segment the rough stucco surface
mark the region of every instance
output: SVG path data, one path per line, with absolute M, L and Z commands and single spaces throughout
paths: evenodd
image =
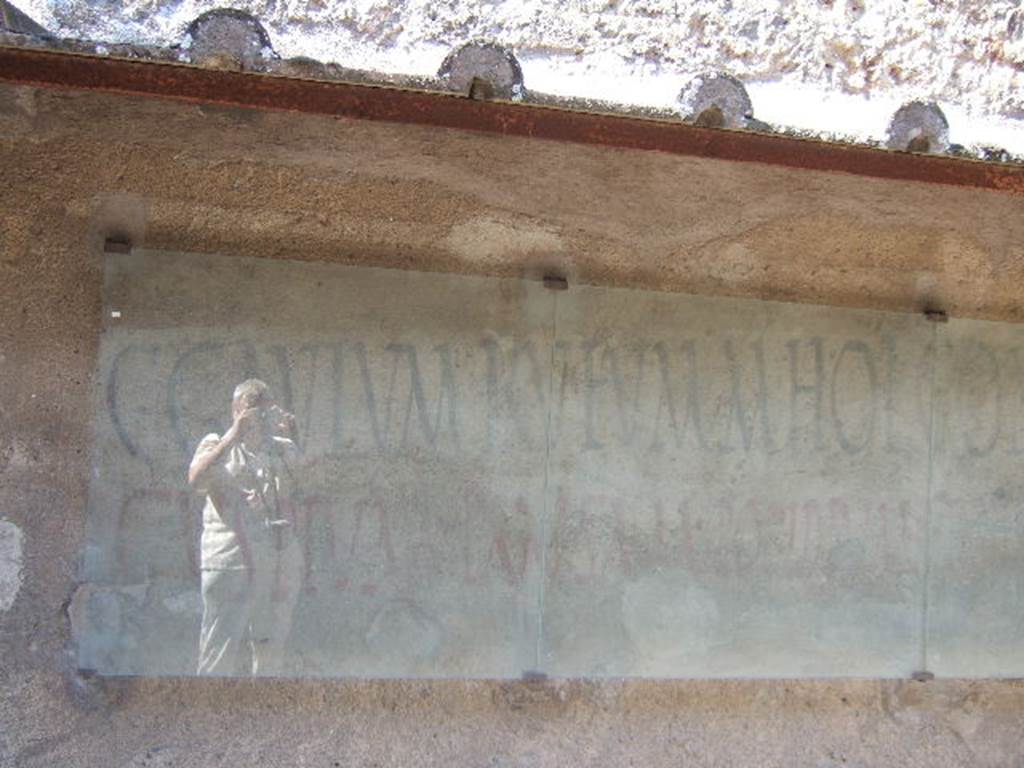
M 23 532 L 22 586 L 0 623 L 0 764 L 14 766 L 411 765 L 548 766 L 565 765 L 842 766 L 1018 766 L 1024 757 L 1024 685 L 1016 681 L 883 681 L 440 683 L 85 679 L 75 674 L 66 607 L 74 591 L 86 507 L 93 377 L 101 306 L 101 243 L 115 233 L 152 247 L 501 274 L 536 274 L 552 264 L 567 269 L 571 279 L 912 310 L 930 302 L 960 314 L 1020 320 L 1022 200 L 988 193 L 458 133 L 170 104 L 114 97 L 1 88 L 0 105 L 0 511 Z

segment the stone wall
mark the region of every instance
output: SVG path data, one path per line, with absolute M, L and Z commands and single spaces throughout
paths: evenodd
M 544 92 L 655 107 L 674 107 L 682 89 L 685 107 L 702 75 L 722 71 L 740 78 L 752 91 L 755 115 L 769 123 L 813 132 L 884 141 L 886 124 L 900 103 L 938 100 L 951 118 L 951 140 L 964 145 L 990 144 L 1021 154 L 1021 62 L 1024 57 L 1024 25 L 1018 5 L 1010 0 L 951 0 L 907 3 L 900 0 L 693 0 L 631 0 L 549 4 L 540 1 L 435 3 L 422 0 L 311 3 L 241 0 L 231 4 L 262 21 L 282 56 L 305 56 L 349 67 L 415 75 L 434 75 L 445 53 L 470 40 L 484 39 L 512 48 L 523 62 L 526 87 Z M 114 15 L 104 6 L 82 1 L 24 0 L 18 5 L 57 35 L 112 42 L 177 44 L 196 15 L 223 5 L 210 0 L 185 3 L 162 0 L 130 0 Z
M 85 530 L 102 291 L 102 243 L 114 235 L 154 248 L 527 277 L 558 269 L 573 281 L 908 311 L 934 306 L 958 316 L 1019 320 L 1021 202 L 1011 196 L 710 161 L 421 129 L 8 87 L 0 89 L 0 442 L 0 585 L 0 681 L 0 763 L 15 765 L 367 765 L 448 764 L 492 766 L 601 765 L 1017 765 L 1024 740 L 1024 689 L 1018 681 L 949 680 L 745 681 L 357 682 L 103 678 L 79 674 L 68 613 L 76 589 Z

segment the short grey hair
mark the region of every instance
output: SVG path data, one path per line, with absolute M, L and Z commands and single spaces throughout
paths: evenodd
M 264 381 L 253 378 L 244 381 L 237 385 L 234 390 L 232 402 L 237 404 L 240 399 L 249 395 L 258 396 L 265 395 L 269 390 L 268 386 Z

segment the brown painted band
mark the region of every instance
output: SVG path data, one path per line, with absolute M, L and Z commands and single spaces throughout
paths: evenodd
M 766 134 L 703 128 L 675 121 L 575 111 L 555 107 L 474 100 L 460 95 L 411 90 L 382 86 L 297 79 L 261 74 L 215 70 L 170 63 L 119 59 L 27 48 L 0 47 L 0 81 L 54 88 L 88 90 L 270 110 L 291 111 L 356 119 L 421 125 L 693 156 L 898 180 L 971 187 L 1024 195 L 1024 166 L 992 163 L 953 157 L 929 156 Z

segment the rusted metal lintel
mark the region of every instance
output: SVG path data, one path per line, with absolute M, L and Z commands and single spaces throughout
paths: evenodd
M 673 121 L 575 111 L 539 105 L 479 101 L 457 95 L 371 85 L 295 79 L 262 74 L 203 69 L 184 65 L 90 56 L 36 49 L 0 47 L 0 81 L 45 87 L 96 91 L 269 110 L 291 111 L 355 119 L 421 125 L 604 146 L 851 174 L 884 179 L 911 181 L 995 190 L 1024 195 L 1024 166 L 989 163 L 960 158 L 919 155 L 766 134 L 709 129 Z

